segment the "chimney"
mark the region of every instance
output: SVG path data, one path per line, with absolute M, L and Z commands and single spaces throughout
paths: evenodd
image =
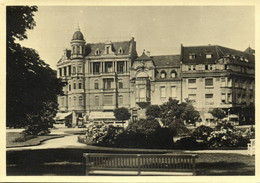
M 148 51 L 147 50 L 146 55 L 150 57 L 150 51 Z

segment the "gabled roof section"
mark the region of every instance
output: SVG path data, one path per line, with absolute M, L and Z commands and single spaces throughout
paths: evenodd
M 121 42 L 114 42 L 110 43 L 112 44 L 112 51 L 116 53 L 114 54 L 118 54 L 119 53 L 119 49 L 122 48 L 123 52 L 123 53 L 120 54 L 122 55 L 126 55 L 130 54 L 130 49 L 131 41 L 123 41 Z M 91 43 L 86 45 L 86 56 L 92 56 L 96 55 L 95 52 L 97 50 L 99 50 L 101 53 L 101 55 L 105 53 L 105 47 L 106 43 Z
M 144 53 L 146 52 L 143 52 L 143 54 L 134 60 L 137 61 L 147 61 L 153 59 Z
M 221 58 L 226 57 L 230 58 L 231 62 L 232 63 L 240 65 L 250 66 L 254 66 L 255 60 L 255 59 L 254 55 L 241 51 L 221 46 L 215 45 L 210 45 L 208 46 L 200 46 L 182 47 L 182 60 L 183 64 L 215 64 L 217 60 Z M 206 54 L 211 54 L 211 58 L 206 58 Z M 249 60 L 247 61 L 239 60 L 242 58 Z M 195 55 L 193 59 L 190 59 L 190 55 L 191 56 Z
M 255 54 L 255 50 L 253 49 L 249 46 L 244 52 L 247 53 L 251 54 Z
M 158 56 L 154 56 L 152 57 L 156 67 L 180 67 L 180 55 L 162 55 Z

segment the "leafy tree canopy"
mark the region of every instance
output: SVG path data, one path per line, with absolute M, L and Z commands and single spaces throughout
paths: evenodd
M 15 42 L 15 39 L 23 40 L 27 38 L 26 29 L 33 29 L 36 24 L 33 17 L 35 12 L 38 10 L 36 6 L 29 7 L 27 6 L 9 6 L 7 9 L 7 126 L 38 126 L 39 128 L 43 126 L 50 126 L 43 124 L 51 123 L 53 117 L 55 116 L 57 108 L 57 95 L 62 94 L 62 82 L 56 78 L 56 74 L 42 59 L 41 61 L 39 54 L 34 49 L 23 47 L 19 44 Z
M 128 110 L 127 108 L 121 107 L 122 108 L 117 108 L 113 111 L 114 113 L 114 115 L 117 120 L 121 120 L 121 121 L 130 119 L 131 115 Z
M 160 116 L 161 111 L 159 106 L 157 105 L 151 105 L 147 107 L 146 112 L 146 116 L 149 116 L 155 118 L 159 118 Z
M 215 117 L 220 120 L 221 119 L 222 119 L 226 116 L 225 111 L 219 108 L 215 108 L 211 111 L 209 112 Z

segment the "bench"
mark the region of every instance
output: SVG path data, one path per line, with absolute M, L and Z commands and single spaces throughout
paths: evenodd
M 85 175 L 196 175 L 195 168 L 195 160 L 198 155 L 186 154 L 175 154 L 171 155 L 165 154 L 116 154 L 94 153 L 85 153 L 82 155 L 86 158 L 85 171 Z
M 248 155 L 252 155 L 251 156 L 255 155 L 255 139 L 250 139 L 250 143 L 246 144 L 248 145 Z

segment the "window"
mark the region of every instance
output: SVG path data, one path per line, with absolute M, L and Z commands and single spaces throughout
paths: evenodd
M 83 104 L 83 99 L 81 95 L 79 98 L 79 106 L 82 106 Z
M 172 71 L 171 74 L 171 78 L 175 78 L 177 74 L 176 75 L 176 71 Z
M 228 69 L 228 65 L 225 64 L 224 66 L 226 71 Z
M 123 103 L 123 96 L 122 95 L 118 97 L 118 101 L 119 105 L 121 105 L 122 107 Z
M 95 96 L 95 103 L 94 101 L 95 105 L 95 106 L 99 106 L 99 96 Z
M 68 87 L 69 87 L 69 91 L 71 91 L 71 84 L 69 84 Z
M 209 59 L 213 58 L 212 57 L 212 54 L 206 54 L 206 58 Z
M 244 62 L 248 62 L 248 59 L 247 58 L 243 59 L 246 61 Z
M 109 54 L 109 46 L 107 46 L 106 49 L 106 53 Z
M 146 93 L 145 88 L 140 88 L 139 91 L 140 92 L 140 96 L 138 96 L 142 99 L 145 99 L 146 97 Z
M 238 98 L 240 99 L 241 98 L 241 94 L 238 94 L 237 97 Z
M 226 103 L 226 95 L 227 94 L 223 93 L 221 95 L 221 101 L 222 103 Z
M 71 66 L 69 66 L 69 77 L 71 74 Z
M 62 107 L 65 106 L 64 101 L 64 97 L 62 97 L 61 100 L 61 105 Z
M 193 70 L 196 70 L 196 65 L 193 65 Z
M 100 55 L 100 50 L 98 48 L 95 52 L 95 55 Z
M 213 105 L 214 104 L 213 95 L 214 94 L 205 94 L 205 104 L 208 105 Z
M 205 79 L 205 86 L 208 87 L 213 87 L 213 78 L 207 78 L 209 79 Z
M 104 95 L 104 105 L 113 105 L 113 95 Z
M 59 76 L 62 76 L 62 68 L 59 68 Z
M 119 82 L 119 89 L 122 89 L 123 87 L 123 82 L 121 82 L 123 81 Z
M 123 54 L 123 49 L 121 47 L 118 52 L 119 54 Z
M 232 101 L 232 96 L 229 92 L 227 95 L 227 100 L 230 104 Z
M 112 72 L 112 62 L 105 62 L 105 72 L 108 73 Z
M 82 83 L 81 80 L 78 84 L 78 89 L 82 89 Z
M 196 84 L 196 79 L 188 79 L 188 87 L 191 88 L 196 88 L 197 87 Z
M 230 78 L 228 78 L 228 87 L 232 87 L 232 79 Z
M 76 82 L 74 82 L 73 85 L 73 89 L 76 89 Z
M 69 97 L 68 101 L 68 105 L 70 108 L 71 104 L 71 97 Z
M 118 62 L 117 65 L 117 72 L 122 73 L 124 72 L 124 62 Z
M 94 89 L 99 89 L 99 84 L 98 80 L 95 80 L 94 87 Z
M 73 70 L 74 75 L 76 72 L 76 67 L 74 65 Z
M 104 87 L 102 88 L 107 89 L 112 89 L 112 85 L 113 79 L 111 78 L 107 79 L 103 79 Z
M 211 65 L 209 65 L 209 69 L 212 70 L 213 70 L 213 66 Z
M 188 70 L 192 70 L 192 66 L 190 65 L 188 65 Z
M 190 60 L 194 60 L 196 58 L 196 54 L 190 54 L 189 57 Z
M 81 73 L 82 71 L 82 66 L 80 65 L 78 65 L 78 73 Z
M 161 86 L 160 89 L 160 96 L 161 98 L 165 98 L 166 96 L 166 90 L 165 86 Z
M 171 96 L 172 98 L 176 98 L 177 96 L 177 87 L 175 86 L 171 86 Z
M 209 70 L 209 69 L 208 65 L 205 65 L 205 70 Z
M 100 73 L 100 62 L 94 62 L 93 65 L 93 73 L 96 74 Z
M 162 78 L 166 78 L 166 72 L 165 71 L 161 71 L 160 77 Z
M 73 101 L 74 99 L 73 105 L 76 106 L 76 99 L 77 99 L 74 95 Z
M 80 48 L 81 47 L 77 46 L 77 54 L 81 53 L 80 52 Z
M 226 87 L 226 82 L 225 78 L 221 78 L 221 87 Z
M 65 66 L 63 69 L 64 69 L 64 76 L 68 75 L 67 74 L 67 71 Z
M 196 102 L 196 94 L 188 94 L 188 100 L 193 101 L 191 102 Z

